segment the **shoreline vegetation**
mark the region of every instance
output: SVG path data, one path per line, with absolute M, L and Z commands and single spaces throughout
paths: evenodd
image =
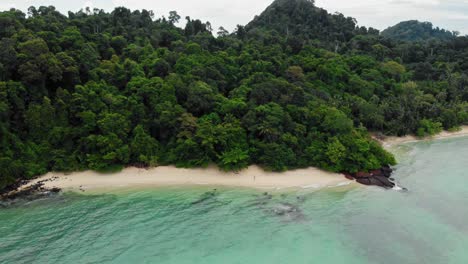
M 238 172 L 225 172 L 213 165 L 206 168 L 183 169 L 172 166 L 163 166 L 151 168 L 144 168 L 128 167 L 119 172 L 106 174 L 93 171 L 86 171 L 69 173 L 51 172 L 32 180 L 11 193 L 25 190 L 39 185 L 46 190 L 55 190 L 59 189 L 64 191 L 83 192 L 91 190 L 99 192 L 109 190 L 131 188 L 165 187 L 170 186 L 215 186 L 242 187 L 262 189 L 285 189 L 289 188 L 318 189 L 348 185 L 354 185 L 357 181 L 348 179 L 345 174 L 328 172 L 314 167 L 283 172 L 268 172 L 258 166 L 254 165 Z M 387 137 L 376 139 L 387 149 L 396 145 L 413 142 L 444 139 L 468 136 L 468 126 L 463 126 L 459 131 L 453 132 L 444 131 L 437 135 L 425 138 L 419 138 L 415 136 L 395 137 Z
M 427 136 L 468 124 L 468 96 L 466 72 L 468 68 L 463 55 L 468 53 L 468 37 L 455 37 L 450 40 L 430 43 L 430 49 L 420 44 L 385 38 L 377 29 L 357 25 L 356 20 L 338 13 L 332 14 L 308 0 L 276 0 L 245 26 L 239 25 L 231 34 L 221 27 L 216 33 L 209 22 L 186 17 L 185 27 L 178 27 L 181 16 L 175 11 L 170 12 L 169 17 L 146 10 L 131 10 L 121 6 L 111 12 L 95 9 L 62 14 L 52 6 L 30 7 L 27 14 L 14 8 L 0 13 L 4 30 L 0 30 L 0 106 L 0 194 L 11 191 L 49 172 L 99 171 L 108 172 L 127 167 L 151 168 L 164 165 L 185 168 L 205 168 L 211 164 L 223 171 L 241 171 L 254 164 L 268 171 L 280 172 L 313 167 L 345 175 L 364 184 L 392 188 L 390 167 L 396 164 L 395 157 L 370 136 L 369 130 L 384 135 L 409 135 Z M 38 182 L 38 192 L 44 183 Z

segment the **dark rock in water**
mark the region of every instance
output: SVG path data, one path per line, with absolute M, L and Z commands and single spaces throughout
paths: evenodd
M 273 195 L 270 194 L 266 192 L 261 195 L 257 196 L 256 200 L 252 203 L 252 205 L 259 206 L 268 204 L 269 201 L 273 199 Z
M 357 182 L 364 185 L 372 185 L 370 179 L 368 178 L 359 178 L 355 180 L 357 181 Z
M 381 169 L 381 170 L 384 176 L 388 178 L 389 177 L 390 177 L 393 171 L 389 166 L 386 166 Z
M 301 209 L 297 206 L 293 204 L 287 203 L 280 203 L 275 205 L 270 209 L 270 210 L 273 215 L 277 216 L 282 217 L 283 220 L 290 221 L 294 221 L 303 220 L 305 217 Z
M 370 171 L 370 175 L 376 176 L 377 175 L 381 175 L 382 173 L 383 172 L 379 169 L 380 170 L 376 170 Z
M 345 177 L 349 179 L 355 179 L 359 183 L 365 185 L 382 187 L 388 189 L 394 188 L 397 185 L 393 181 L 394 179 L 390 177 L 393 171 L 390 167 L 386 166 L 380 169 L 367 172 L 360 172 L 352 174 L 350 173 L 345 173 Z
M 266 192 L 265 194 L 264 192 L 264 198 L 268 199 L 272 199 L 273 197 L 274 196 L 270 194 Z
M 267 214 L 273 217 L 279 217 L 283 221 L 287 222 L 294 221 L 300 221 L 306 218 L 305 216 L 300 208 L 296 203 L 302 203 L 305 201 L 305 197 L 301 196 L 295 196 L 293 202 L 281 202 L 276 199 L 277 197 L 274 198 L 272 194 L 266 192 L 261 195 L 256 196 L 256 199 L 249 206 L 254 206 L 263 211 Z M 279 196 L 282 200 L 286 199 L 288 195 L 284 194 L 280 194 Z
M 61 190 L 60 188 L 56 188 L 48 189 L 43 187 L 46 180 L 44 181 L 40 181 L 28 187 L 21 190 L 19 190 L 19 187 L 16 189 L 8 193 L 4 194 L 0 197 L 0 200 L 5 201 L 10 201 L 19 199 L 31 201 L 37 199 L 39 199 L 50 196 L 52 194 L 56 194 L 60 192 Z
M 371 178 L 376 181 L 374 185 L 386 188 L 393 188 L 395 187 L 395 183 L 394 183 L 387 178 L 388 177 L 382 176 L 378 176 Z
M 358 178 L 356 181 L 359 183 L 366 185 L 384 187 L 382 188 L 387 188 L 387 189 L 395 187 L 395 183 L 391 182 L 388 178 L 381 176 L 375 176 L 377 177 L 362 178 Z
M 302 196 L 297 196 L 296 199 L 300 202 L 302 203 L 306 201 L 306 197 Z
M 291 213 L 299 211 L 299 209 L 295 206 L 291 204 L 287 203 L 280 203 L 273 208 L 273 212 L 278 215 L 283 215 L 287 213 Z
M 367 178 L 372 177 L 371 173 L 363 172 L 357 172 L 354 176 L 354 178 Z
M 213 198 L 217 195 L 217 189 L 212 190 L 214 191 L 207 192 L 202 195 L 199 199 L 191 203 L 193 205 L 199 204 L 204 202 Z
M 2 189 L 0 193 L 0 198 L 2 198 L 2 199 L 8 196 L 8 194 L 12 193 L 16 191 L 22 186 L 28 183 L 28 181 L 19 179 L 12 184 Z

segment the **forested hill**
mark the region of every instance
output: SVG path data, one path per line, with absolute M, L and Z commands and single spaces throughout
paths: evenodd
M 388 28 L 381 32 L 382 37 L 390 38 L 395 40 L 410 41 L 418 41 L 439 40 L 443 41 L 452 40 L 456 38 L 459 32 L 454 32 L 438 28 L 440 27 L 434 27 L 432 23 L 428 22 L 420 22 L 416 20 L 407 21 L 401 22 L 394 26 Z
M 198 167 L 214 163 L 226 170 L 237 170 L 254 163 L 275 171 L 311 166 L 339 172 L 369 171 L 395 162 L 393 157 L 369 137 L 368 130 L 394 135 L 417 133 L 422 136 L 433 134 L 443 128 L 454 129 L 468 122 L 468 48 L 468 40 L 462 37 L 443 43 L 417 43 L 395 42 L 383 38 L 364 27 L 357 28 L 352 20 L 340 15 L 331 15 L 315 7 L 311 1 L 277 1 L 272 5 L 286 5 L 282 10 L 270 8 L 246 27 L 240 26 L 231 34 L 220 27 L 215 38 L 210 23 L 186 17 L 183 29 L 175 26 L 181 18 L 175 11 L 164 17 L 145 10 L 132 11 L 122 7 L 108 13 L 98 9 L 61 14 L 52 7 L 29 8 L 28 15 L 13 9 L 0 14 L 0 189 L 20 179 L 33 177 L 48 171 L 95 170 L 110 170 L 129 165 L 150 166 L 169 164 L 185 167 Z M 285 34 L 280 24 L 289 25 Z M 263 18 L 271 13 L 271 21 Z
M 276 0 L 260 15 L 255 17 L 246 27 L 246 30 L 254 34 L 258 32 L 273 30 L 286 37 L 319 43 L 325 47 L 329 46 L 334 48 L 336 44 L 350 41 L 355 36 L 359 34 L 365 35 L 368 34 L 378 35 L 379 31 L 372 28 L 357 27 L 357 22 L 354 18 L 346 17 L 342 14 L 338 13 L 334 14 L 329 14 L 327 10 L 315 6 L 313 0 Z

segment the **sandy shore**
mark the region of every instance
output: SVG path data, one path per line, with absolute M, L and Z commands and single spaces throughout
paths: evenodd
M 221 171 L 215 167 L 192 169 L 183 169 L 170 166 L 162 166 L 157 168 L 143 169 L 131 167 L 115 174 L 102 174 L 91 171 L 78 172 L 68 174 L 51 172 L 30 182 L 20 189 L 26 188 L 40 181 L 44 181 L 44 187 L 75 191 L 98 190 L 104 190 L 123 188 L 136 188 L 171 186 L 197 186 L 202 185 L 258 188 L 263 189 L 306 188 L 317 189 L 352 184 L 354 183 L 348 180 L 341 174 L 326 172 L 315 168 L 311 168 L 289 171 L 281 173 L 267 172 L 257 166 L 252 166 L 238 173 Z M 390 147 L 394 145 L 421 140 L 413 135 L 404 137 L 387 137 L 380 141 L 384 147 Z M 439 135 L 422 140 L 430 140 L 464 136 L 468 136 L 468 126 L 464 126 L 459 132 L 443 132 Z
M 432 137 L 424 138 L 422 139 L 415 136 L 393 137 L 387 137 L 383 139 L 376 139 L 381 142 L 384 147 L 390 147 L 396 145 L 405 143 L 421 141 L 428 140 L 433 140 L 451 138 L 466 136 L 468 136 L 468 126 L 463 126 L 460 131 L 452 132 L 444 131 L 439 134 Z
M 102 174 L 91 171 L 78 172 L 69 174 L 51 172 L 32 181 L 22 188 L 25 188 L 38 182 L 46 180 L 43 187 L 52 188 L 56 187 L 66 191 L 108 190 L 109 189 L 141 187 L 178 186 L 195 186 L 200 185 L 219 186 L 242 187 L 275 189 L 294 188 L 314 188 L 314 189 L 352 184 L 352 182 L 346 179 L 344 175 L 327 172 L 314 168 L 310 168 L 284 172 L 282 173 L 267 172 L 256 166 L 252 166 L 238 173 L 220 171 L 215 166 L 203 169 L 182 169 L 169 166 L 163 166 L 149 169 L 127 168 L 120 172 L 112 174 Z

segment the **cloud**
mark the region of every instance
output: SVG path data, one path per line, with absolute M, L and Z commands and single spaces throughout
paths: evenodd
M 389 2 L 391 3 L 389 4 L 409 5 L 412 6 L 436 6 L 440 4 L 441 2 L 437 0 L 394 0 Z
M 16 3 L 13 1 L 7 1 L 3 2 L 2 0 L 3 3 L 0 2 L 0 10 L 8 10 L 12 8 L 21 8 L 19 7 L 18 7 Z
M 316 4 L 331 11 L 338 11 L 348 16 L 356 17 L 360 25 L 371 26 L 382 30 L 399 22 L 414 19 L 422 21 L 430 21 L 435 25 L 446 29 L 459 31 L 464 34 L 468 34 L 468 0 L 379 0 L 357 0 L 344 2 L 340 0 L 317 0 Z
M 126 1 L 124 0 L 112 0 L 113 5 L 114 7 L 127 6 L 126 3 Z
M 93 10 L 94 7 L 93 2 L 88 0 L 87 2 L 86 0 L 83 6 L 83 10 L 84 9 L 88 7 L 91 9 L 89 10 Z

